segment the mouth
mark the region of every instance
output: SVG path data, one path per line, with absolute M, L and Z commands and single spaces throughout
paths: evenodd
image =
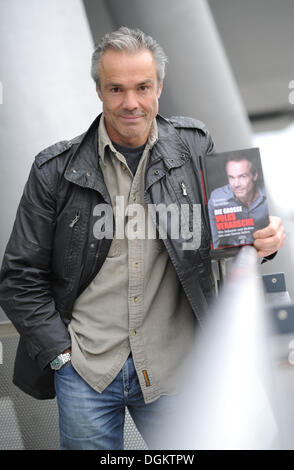
M 126 121 L 133 122 L 137 120 L 138 120 L 144 116 L 140 115 L 121 115 L 121 118 Z
M 235 193 L 235 194 L 240 196 L 246 193 L 245 192 L 244 190 L 238 190 L 240 191 L 236 190 Z

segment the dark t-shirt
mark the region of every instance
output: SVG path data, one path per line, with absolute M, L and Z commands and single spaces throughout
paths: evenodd
M 133 174 L 134 175 L 135 175 L 139 162 L 144 150 L 145 146 L 145 144 L 141 146 L 137 147 L 127 147 L 121 146 L 113 142 L 112 143 L 114 147 L 114 148 L 124 156 L 129 167 Z

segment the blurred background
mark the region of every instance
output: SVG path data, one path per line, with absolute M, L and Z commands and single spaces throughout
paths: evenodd
M 163 94 L 160 100 L 160 113 L 168 117 L 172 115 L 192 116 L 205 122 L 215 141 L 217 152 L 255 146 L 260 148 L 271 214 L 281 216 L 287 231 L 287 238 L 284 246 L 273 261 L 259 267 L 262 274 L 281 272 L 285 274 L 287 289 L 294 298 L 294 269 L 293 265 L 294 233 L 293 174 L 294 164 L 294 4 L 293 0 L 183 0 L 28 0 L 0 0 L 0 153 L 1 163 L 0 186 L 0 260 L 4 252 L 12 227 L 18 203 L 34 157 L 42 149 L 60 140 L 69 139 L 85 131 L 101 109 L 90 74 L 90 61 L 94 45 L 105 33 L 122 25 L 139 28 L 155 37 L 165 50 L 169 58 Z M 33 445 L 20 416 L 16 411 L 13 415 L 22 430 L 14 439 L 20 439 L 24 448 Z M 0 333 L 13 336 L 13 331 L 4 313 L 0 311 Z M 7 385 L 7 396 L 2 402 L 11 415 L 18 405 L 7 397 L 12 393 Z M 3 348 L 4 353 L 13 355 L 8 346 Z M 37 425 L 42 426 L 40 418 Z

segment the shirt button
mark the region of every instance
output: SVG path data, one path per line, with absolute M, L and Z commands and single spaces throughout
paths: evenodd
M 139 264 L 138 262 L 135 262 L 134 265 L 135 268 L 138 268 Z
M 139 297 L 135 296 L 134 298 L 134 302 L 137 303 L 139 301 Z
M 137 332 L 135 331 L 137 330 L 133 329 L 131 331 L 131 335 L 134 336 L 135 336 Z
M 133 194 L 132 196 L 132 200 L 135 201 L 136 201 L 136 194 Z
M 125 164 L 121 162 L 121 167 L 124 172 L 126 169 L 126 168 Z

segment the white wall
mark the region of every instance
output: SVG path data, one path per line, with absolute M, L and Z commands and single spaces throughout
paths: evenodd
M 81 0 L 0 0 L 0 80 L 2 87 L 3 102 L 0 99 L 0 160 L 1 164 L 0 181 L 0 262 L 12 228 L 18 203 L 34 157 L 40 150 L 57 141 L 71 138 L 84 132 L 102 108 L 96 94 L 94 83 L 90 76 L 90 61 L 93 48 L 93 42 L 83 4 Z
M 1 28 L 0 33 L 0 55 L 1 59 L 0 80 L 3 85 L 3 102 L 0 106 L 0 157 L 1 161 L 0 198 L 1 225 L 0 232 L 0 256 L 1 256 L 11 230 L 16 208 L 27 176 L 34 157 L 40 150 L 57 141 L 73 137 L 83 132 L 101 110 L 101 105 L 95 92 L 95 86 L 90 76 L 90 61 L 93 48 L 93 43 L 83 5 L 80 0 L 25 0 L 1 0 L 0 5 Z

